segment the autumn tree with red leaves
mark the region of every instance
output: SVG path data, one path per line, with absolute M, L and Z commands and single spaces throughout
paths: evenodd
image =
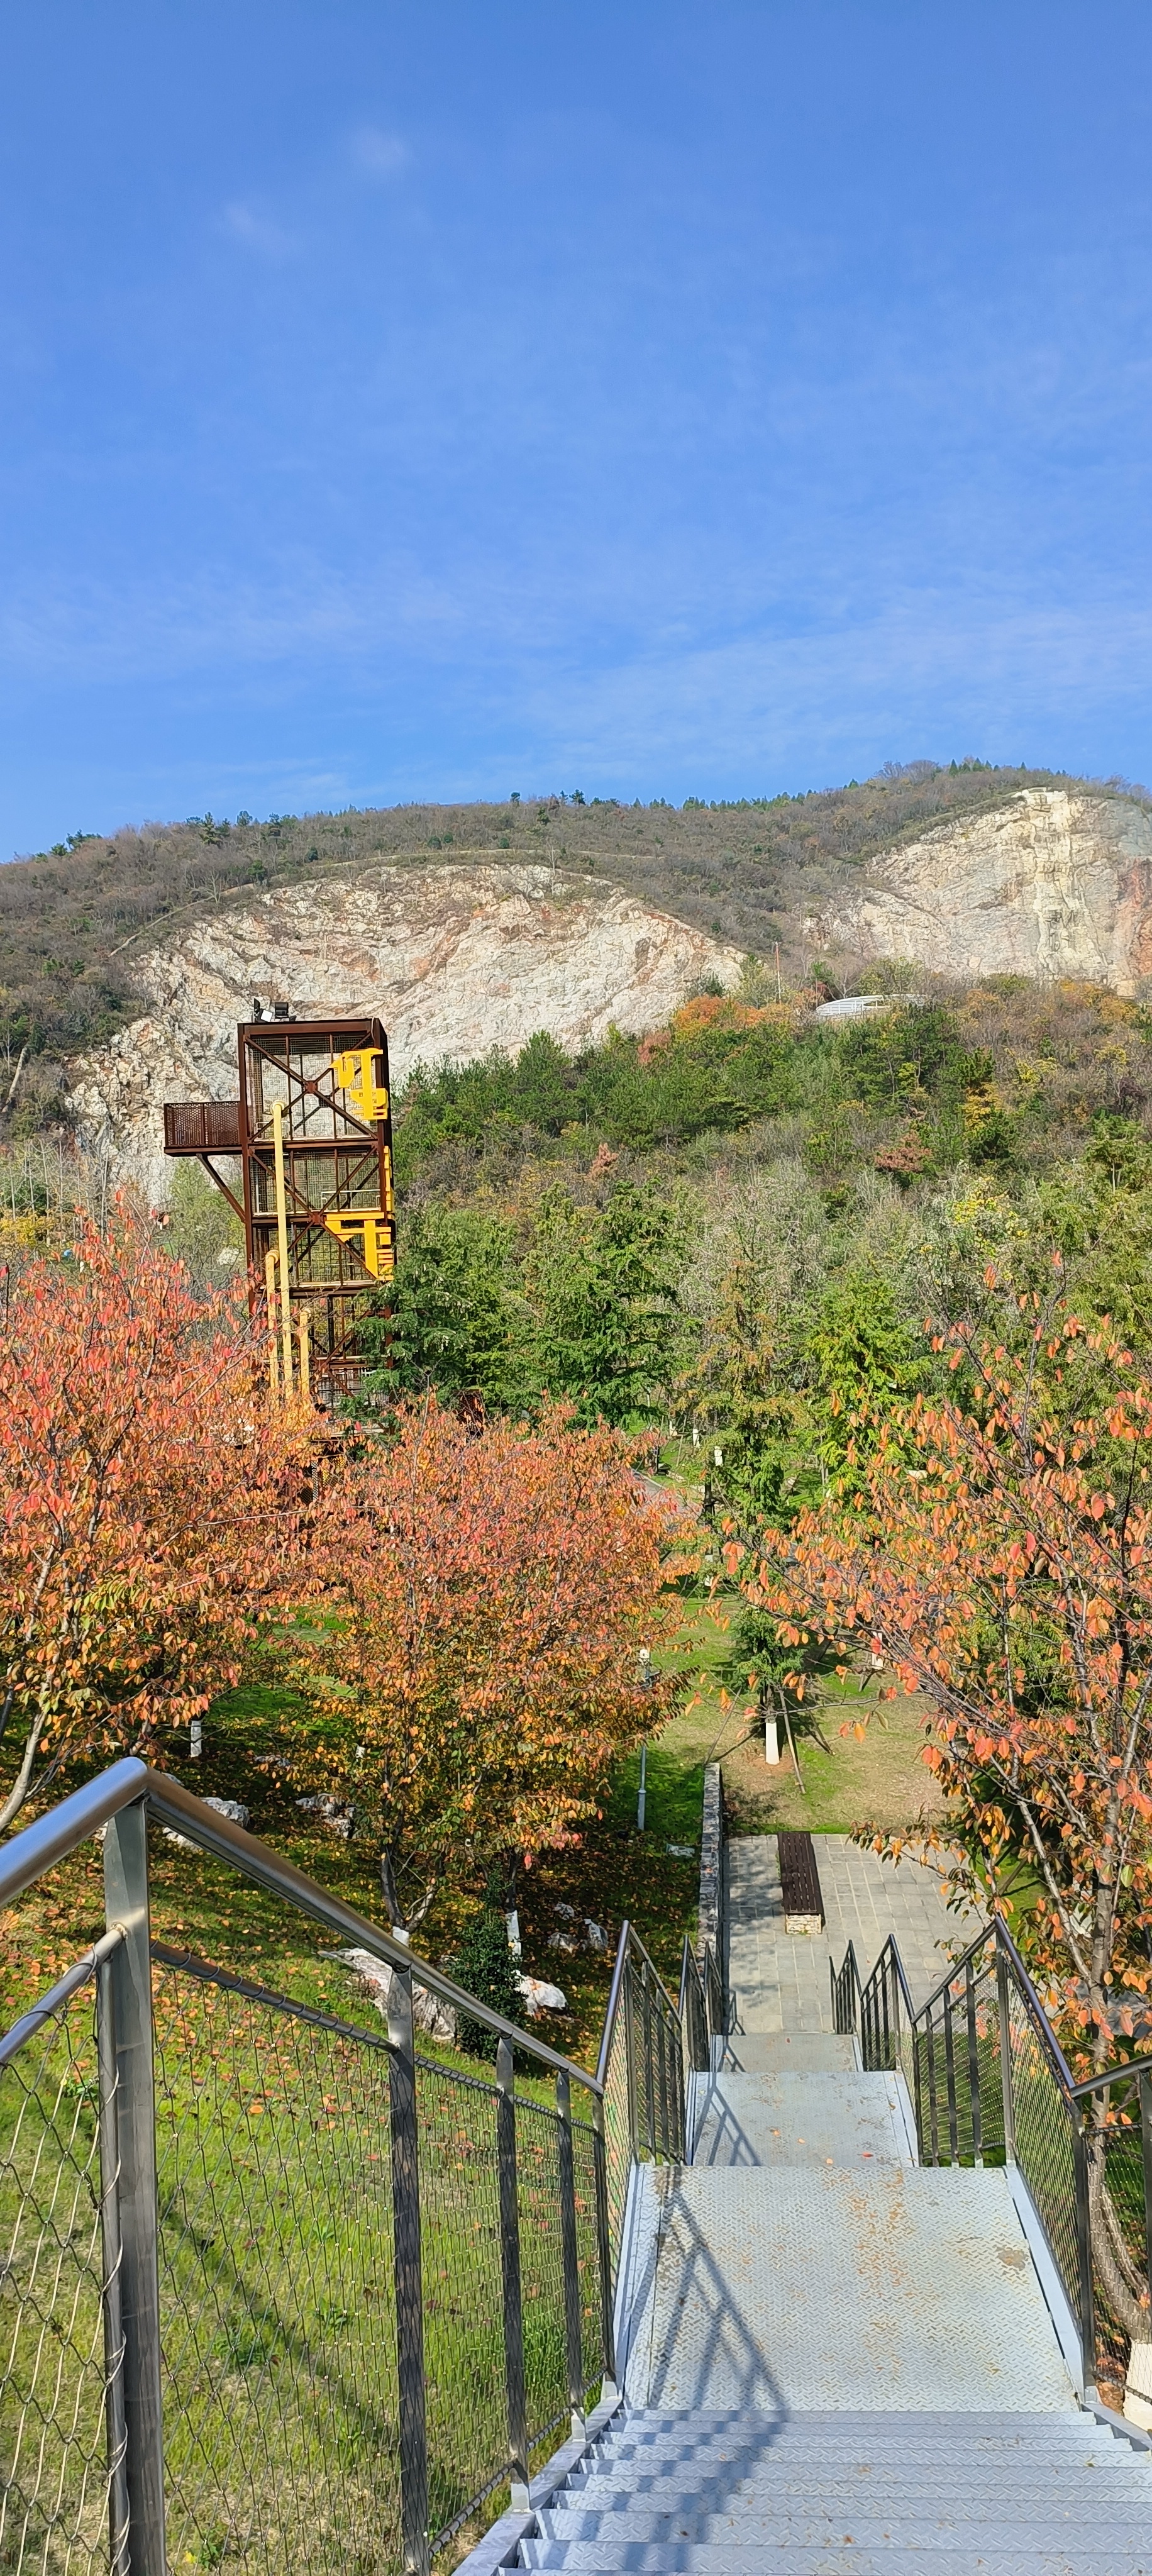
M 0 1738 L 17 1748 L 0 1809 L 3 1827 L 70 1762 L 152 1751 L 160 1732 L 187 1723 L 236 1677 L 254 1620 L 291 1583 L 298 1556 L 297 1502 L 308 1428 L 298 1411 L 273 1411 L 260 1391 L 246 1323 L 221 1297 L 198 1302 L 181 1270 L 122 1212 L 106 1235 L 86 1223 L 67 1259 L 34 1261 L 16 1285 L 0 1336 Z
M 532 1428 L 497 1419 L 471 1431 L 431 1399 L 402 1413 L 398 1439 L 350 1466 L 321 1498 L 312 1569 L 326 1591 L 327 1617 L 297 1636 L 296 1675 L 318 1711 L 315 1743 L 286 1732 L 283 1746 L 299 1785 L 340 1796 L 377 1857 L 389 1918 L 400 1929 L 420 1919 L 447 1864 L 561 1847 L 594 1815 L 612 1762 L 664 1720 L 667 1688 L 643 1689 L 638 1649 L 654 1643 L 668 1616 L 661 1603 L 669 1556 L 668 1515 L 641 1487 L 620 1434 L 575 1428 L 567 1408 L 546 1406 Z
M 1020 1930 L 1069 2054 L 1083 2074 L 1108 2068 L 1146 2024 L 1152 1977 L 1152 1381 L 1104 1326 L 1088 1328 L 1060 1295 L 1002 1289 L 989 1273 L 988 1288 L 1000 1306 L 989 1328 L 960 1322 L 934 1336 L 934 1350 L 958 1375 L 961 1401 L 921 1395 L 857 1465 L 856 1478 L 768 1545 L 746 1577 L 751 1594 L 779 1615 L 782 1637 L 867 1643 L 933 1706 L 923 1758 L 942 1786 L 961 1838 L 978 1857 L 981 1893 L 995 1907 L 1006 1863 L 1024 1857 L 1040 1887 Z M 1110 2218 L 1101 2150 L 1105 2101 L 1095 2096 L 1092 2182 L 1111 2294 L 1134 2336 L 1149 2335 L 1140 2279 Z

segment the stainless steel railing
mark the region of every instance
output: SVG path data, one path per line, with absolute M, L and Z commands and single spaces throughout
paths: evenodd
M 422 2576 L 434 2553 L 506 2491 L 526 2499 L 533 2461 L 562 2424 L 581 2422 L 593 2391 L 614 2392 L 613 2300 L 622 2215 L 632 2163 L 684 2155 L 685 2075 L 723 2017 L 716 1961 L 707 1954 L 674 2003 L 632 1927 L 622 1929 L 597 2070 L 592 2074 L 499 2014 L 175 1782 L 124 1760 L 0 1848 L 0 1910 L 95 1835 L 102 1834 L 106 1932 L 0 2041 L 0 2201 L 11 2326 L 0 2406 L 0 2563 L 7 2569 L 163 2576 L 170 2565 L 234 2563 L 243 2576 L 346 2568 L 360 2556 Z M 153 1819 L 388 1967 L 387 2036 L 149 1938 L 148 1821 Z M 464 2066 L 450 2044 L 423 2041 L 430 1999 L 493 2035 L 495 2073 Z

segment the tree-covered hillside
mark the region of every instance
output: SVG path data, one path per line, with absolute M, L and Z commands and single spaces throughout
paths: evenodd
M 1152 1016 L 1101 988 L 1003 982 L 841 1024 L 814 1020 L 808 994 L 774 999 L 774 974 L 748 969 L 740 996 L 701 993 L 665 1029 L 570 1057 L 541 1033 L 517 1057 L 415 1072 L 397 1105 L 396 1157 L 401 1207 L 399 1275 L 380 1308 L 378 1402 L 433 1385 L 449 1403 L 475 1394 L 488 1412 L 533 1410 L 543 1390 L 568 1398 L 585 1421 L 675 1423 L 721 1446 L 727 1478 L 761 1511 L 829 1474 L 862 1399 L 907 1397 L 925 1377 L 924 1316 L 974 1291 L 989 1261 L 1046 1277 L 1057 1255 L 1092 1313 L 1109 1314 L 1126 1337 L 1152 1348 Z M 190 1201 L 175 1216 L 193 1250 L 195 1209 Z
M 26 1044 L 39 1067 L 20 1093 L 24 1124 L 59 1113 L 60 1064 L 79 1049 L 110 1034 L 133 1014 L 133 957 L 172 929 L 257 889 L 355 870 L 376 858 L 417 866 L 499 859 L 593 870 L 666 910 L 766 958 L 780 948 L 784 980 L 801 972 L 803 913 L 834 894 L 857 863 L 953 813 L 991 810 L 1026 785 L 1085 785 L 1048 771 L 914 761 L 839 789 L 732 802 L 632 805 L 582 795 L 512 796 L 502 805 L 414 806 L 333 814 L 205 817 L 102 834 L 79 830 L 55 848 L 0 868 L 0 1044 L 13 1059 Z M 1143 795 L 1113 780 L 1096 792 Z

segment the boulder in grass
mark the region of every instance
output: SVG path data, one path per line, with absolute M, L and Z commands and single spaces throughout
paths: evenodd
M 427 2036 L 448 2045 L 455 2044 L 457 2037 L 457 2017 L 452 2007 L 432 1992 L 419 1984 L 414 1977 L 412 1991 L 413 2025 Z M 388 1964 L 363 1948 L 356 1947 L 342 1950 L 334 1954 L 370 1989 L 378 2011 L 386 2018 L 393 1971 Z
M 247 1806 L 238 1801 L 208 1796 L 200 1802 L 246 1830 L 250 1821 L 250 1812 Z M 181 1850 L 194 1851 L 203 1848 L 200 1844 L 172 1828 L 164 1827 L 164 1838 Z
M 534 2018 L 543 2012 L 563 2012 L 567 2010 L 567 1999 L 562 1990 L 544 1981 L 522 1974 L 518 1981 L 524 2004 L 526 2018 Z

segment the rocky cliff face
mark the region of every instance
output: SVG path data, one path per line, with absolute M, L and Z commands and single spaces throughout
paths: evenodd
M 1008 971 L 1043 978 L 1069 977 L 1105 983 L 1128 995 L 1152 969 L 1152 818 L 1130 801 L 1030 788 L 990 815 L 944 823 L 909 845 L 865 865 L 850 895 L 807 923 L 809 935 L 822 950 L 864 958 L 906 959 L 936 972 L 971 980 Z
M 157 1205 L 167 1198 L 171 1169 L 163 1155 L 161 1110 L 165 1099 L 235 1097 L 237 1083 L 235 1026 L 251 1015 L 252 1001 L 288 1000 L 298 1016 L 337 1009 L 373 1009 L 388 1028 L 393 1079 L 401 1082 L 416 1062 L 469 1061 L 497 1046 L 514 1051 L 541 1027 L 570 1049 L 603 1040 L 612 1024 L 631 1034 L 663 1023 L 703 975 L 733 983 L 741 962 L 737 951 L 611 887 L 553 872 L 548 866 L 403 868 L 382 864 L 341 879 L 254 896 L 194 922 L 145 954 L 134 973 L 149 1009 L 110 1043 L 74 1063 L 71 1106 L 83 1142 L 111 1154 L 114 1168 Z

